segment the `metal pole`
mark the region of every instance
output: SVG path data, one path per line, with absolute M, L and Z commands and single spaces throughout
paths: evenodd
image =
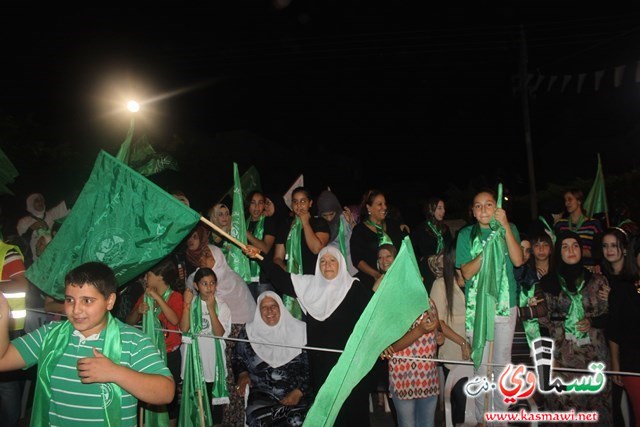
M 525 37 L 524 28 L 521 24 L 521 44 L 520 67 L 520 88 L 523 116 L 523 124 L 527 154 L 528 173 L 529 183 L 529 189 L 531 212 L 531 219 L 535 220 L 538 216 L 536 187 L 535 180 L 533 155 L 531 131 L 530 117 L 529 112 L 527 78 L 527 66 L 528 58 Z

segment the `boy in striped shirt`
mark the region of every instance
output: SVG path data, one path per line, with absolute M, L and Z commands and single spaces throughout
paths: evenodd
M 10 342 L 8 331 L 10 308 L 4 296 L 0 296 L 0 371 L 9 371 L 38 365 L 38 377 L 30 422 L 32 426 L 52 425 L 67 426 L 106 425 L 137 426 L 136 409 L 138 400 L 158 405 L 166 404 L 172 400 L 174 393 L 173 379 L 158 350 L 147 336 L 137 329 L 123 323 L 110 314 L 116 299 L 117 282 L 113 271 L 103 263 L 89 262 L 73 269 L 66 275 L 64 308 L 67 320 L 49 323 L 26 335 Z

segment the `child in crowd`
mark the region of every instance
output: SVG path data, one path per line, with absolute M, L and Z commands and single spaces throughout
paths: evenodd
M 90 423 L 102 422 L 127 426 L 137 426 L 136 409 L 138 399 L 155 404 L 167 404 L 174 396 L 174 382 L 157 349 L 148 337 L 138 330 L 119 321 L 110 314 L 116 299 L 117 282 L 113 271 L 103 263 L 89 262 L 73 269 L 65 276 L 65 297 L 64 306 L 67 320 L 49 323 L 26 335 L 9 342 L 8 327 L 10 319 L 10 307 L 4 296 L 0 294 L 0 371 L 9 371 L 39 365 L 31 422 L 31 426 L 52 425 L 73 425 L 84 426 Z

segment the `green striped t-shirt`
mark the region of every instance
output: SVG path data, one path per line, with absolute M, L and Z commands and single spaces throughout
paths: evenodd
M 103 426 L 105 414 L 102 393 L 109 393 L 112 389 L 112 383 L 100 383 L 82 384 L 78 375 L 77 364 L 79 358 L 94 357 L 92 349 L 96 348 L 103 352 L 105 330 L 98 334 L 85 339 L 79 332 L 74 330 L 66 351 L 52 371 L 51 382 L 50 425 L 63 426 Z M 122 344 L 122 351 L 120 365 L 128 367 L 136 371 L 151 374 L 171 375 L 158 350 L 147 335 L 135 328 L 118 321 Z M 57 322 L 51 322 L 28 334 L 11 341 L 23 358 L 28 368 L 38 363 L 40 352 L 45 336 Z M 122 388 L 121 426 L 137 426 L 137 399 Z

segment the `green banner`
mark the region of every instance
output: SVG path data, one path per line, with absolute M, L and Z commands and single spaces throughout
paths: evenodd
M 63 299 L 65 274 L 71 269 L 86 262 L 95 261 L 103 262 L 113 269 L 119 284 L 123 284 L 149 269 L 172 251 L 199 221 L 200 215 L 147 179 L 106 152 L 100 151 L 91 174 L 70 213 L 54 238 L 43 253 L 26 272 L 26 277 L 44 292 L 56 298 Z
M 233 199 L 230 235 L 235 238 L 243 244 L 247 245 L 246 222 L 244 212 L 244 202 L 241 181 L 239 176 L 238 165 L 234 162 L 234 182 Z M 250 266 L 249 259 L 243 253 L 241 248 L 235 245 L 231 245 L 227 259 L 229 266 L 248 284 L 251 280 Z
M 606 194 L 605 182 L 601 163 L 600 154 L 596 155 L 598 160 L 597 172 L 592 186 L 583 204 L 583 208 L 587 216 L 591 217 L 595 214 L 604 213 L 608 213 L 608 206 Z

